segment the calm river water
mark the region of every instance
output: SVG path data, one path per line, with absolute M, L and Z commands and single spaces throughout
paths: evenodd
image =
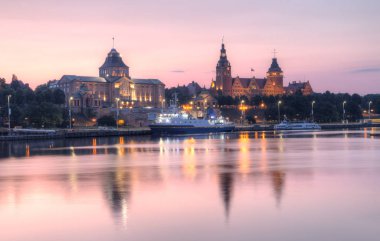
M 380 236 L 380 138 L 370 135 L 380 130 L 370 129 L 357 131 L 344 131 L 291 133 L 255 132 L 211 135 L 167 137 L 163 138 L 139 137 L 97 138 L 92 139 L 21 142 L 9 144 L 0 142 L 0 241 L 67 241 L 116 241 L 120 240 L 145 241 L 257 240 L 285 240 L 294 241 L 327 240 L 378 241 Z

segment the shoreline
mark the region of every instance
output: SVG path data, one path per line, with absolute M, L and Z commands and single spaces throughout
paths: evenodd
M 6 135 L 0 136 L 0 142 L 8 142 L 24 140 L 38 140 L 61 139 L 86 138 L 101 137 L 124 136 L 131 136 L 148 135 L 152 134 L 149 128 L 132 128 L 124 129 L 121 128 L 119 129 L 71 129 L 73 130 L 68 129 L 58 130 L 54 132 L 50 133 L 40 133 L 39 135 L 37 130 L 35 134 L 17 134 L 22 132 L 23 129 L 16 130 L 16 134 L 10 135 Z M 40 131 L 43 132 L 43 130 Z
M 151 135 L 151 131 L 150 128 L 129 128 L 127 129 L 122 128 L 118 129 L 64 129 L 51 132 L 47 132 L 46 130 L 35 130 L 31 133 L 37 133 L 35 134 L 22 134 L 23 132 L 26 133 L 28 129 L 18 129 L 12 130 L 14 134 L 12 135 L 0 135 L 0 142 L 9 142 L 25 140 L 38 140 L 61 139 L 84 138 L 102 137 L 123 136 L 134 136 Z M 380 123 L 372 124 L 364 123 L 350 123 L 346 124 L 336 123 L 330 123 L 326 124 L 320 124 L 323 131 L 324 130 L 339 130 L 346 129 L 350 130 L 366 128 L 373 128 L 380 127 Z M 254 131 L 274 131 L 274 125 L 255 125 L 245 126 L 236 126 L 235 132 Z M 8 133 L 8 129 L 4 132 L 2 133 Z

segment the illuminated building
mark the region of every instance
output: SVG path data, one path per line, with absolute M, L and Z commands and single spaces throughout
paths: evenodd
M 216 71 L 216 79 L 211 81 L 210 90 L 214 95 L 219 94 L 226 96 L 239 97 L 244 96 L 251 97 L 257 95 L 275 96 L 276 95 L 293 94 L 299 90 L 305 95 L 313 94 L 313 91 L 309 82 L 299 82 L 296 84 L 290 82 L 288 87 L 284 87 L 283 80 L 283 72 L 278 63 L 276 56 L 272 57 L 272 62 L 266 74 L 266 78 L 246 77 L 238 77 L 233 78 L 231 74 L 231 65 L 227 58 L 225 45 L 223 42 L 220 52 L 220 57 L 217 64 Z
M 121 103 L 125 103 L 120 108 L 133 106 L 146 107 L 151 107 L 160 108 L 164 93 L 165 86 L 159 79 L 135 79 L 130 77 L 129 68 L 123 61 L 121 56 L 114 47 L 108 54 L 104 63 L 99 69 L 99 77 L 68 75 L 63 75 L 61 79 L 57 82 L 57 87 L 63 90 L 66 96 L 66 106 L 71 105 L 74 112 L 82 112 L 86 109 L 91 109 L 95 111 L 101 108 L 108 108 L 115 106 L 115 99 L 119 99 Z M 70 104 L 70 97 L 73 97 Z
M 227 58 L 226 51 L 224 43 L 222 43 L 222 46 L 220 52 L 220 58 L 217 64 L 216 69 L 216 78 L 214 86 L 215 86 L 215 89 L 218 93 L 219 91 L 224 95 L 231 95 L 232 86 L 231 67 L 230 63 Z
M 309 95 L 313 94 L 313 90 L 309 81 L 303 82 L 298 82 L 294 81 L 290 83 L 289 84 L 285 89 L 286 93 L 290 95 L 293 94 L 294 94 L 299 91 L 304 95 Z

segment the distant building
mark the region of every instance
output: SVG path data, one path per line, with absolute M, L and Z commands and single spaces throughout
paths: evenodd
M 198 83 L 194 81 L 193 81 L 187 85 L 188 90 L 190 95 L 195 96 L 199 93 L 200 93 L 202 89 Z
M 267 77 L 265 85 L 263 89 L 263 95 L 270 96 L 281 95 L 285 93 L 285 91 L 283 85 L 283 74 L 282 70 L 278 64 L 277 60 L 278 59 L 274 57 L 272 60 L 272 63 L 270 67 L 267 72 Z
M 47 83 L 47 87 L 52 88 L 50 89 L 58 88 L 58 84 L 59 80 L 49 80 Z
M 159 79 L 131 79 L 129 72 L 129 68 L 123 61 L 116 49 L 112 48 L 108 54 L 104 63 L 99 69 L 99 77 L 70 75 L 63 75 L 59 81 L 55 82 L 49 82 L 52 86 L 56 86 L 64 91 L 67 105 L 71 104 L 73 111 L 82 111 L 88 109 L 96 110 L 100 108 L 115 107 L 117 99 L 120 107 L 123 108 L 139 106 L 142 107 L 160 107 L 163 101 L 165 85 Z
M 209 107 L 216 107 L 217 103 L 217 100 L 211 95 L 209 91 L 205 90 L 203 90 L 194 98 L 193 102 L 195 109 L 205 110 L 206 109 Z
M 209 108 L 216 108 L 217 106 L 217 101 L 208 90 L 202 90 L 191 102 L 192 105 L 191 108 L 192 111 L 190 113 L 198 118 L 204 117 L 204 115 Z
M 232 84 L 231 69 L 231 65 L 227 58 L 227 56 L 225 46 L 223 42 L 222 45 L 220 52 L 220 58 L 217 64 L 216 69 L 216 77 L 215 81 L 212 85 L 217 92 L 221 92 L 224 95 L 231 95 L 232 93 Z
M 309 95 L 313 94 L 313 90 L 309 81 L 303 82 L 298 82 L 294 81 L 290 83 L 289 83 L 288 87 L 285 88 L 287 94 L 290 95 L 294 94 L 299 91 L 304 95 Z
M 245 96 L 250 97 L 256 95 L 262 95 L 271 96 L 287 94 L 292 94 L 295 88 L 300 88 L 300 85 L 289 84 L 289 87 L 284 88 L 283 79 L 283 72 L 279 65 L 276 57 L 274 57 L 265 77 L 267 78 L 245 77 L 240 77 L 238 76 L 234 78 L 231 75 L 231 65 L 227 58 L 225 45 L 223 42 L 220 52 L 220 57 L 217 64 L 216 71 L 216 76 L 215 80 L 212 80 L 210 88 L 212 94 L 216 94 L 221 93 L 222 95 L 236 97 Z M 302 89 L 303 89 L 302 93 L 307 94 L 312 94 L 312 89 L 309 82 L 304 82 Z

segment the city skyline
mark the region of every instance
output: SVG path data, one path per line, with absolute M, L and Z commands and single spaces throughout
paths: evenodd
M 33 87 L 66 74 L 75 74 L 95 76 L 105 56 L 112 47 L 112 36 L 116 38 L 115 47 L 123 56 L 124 61 L 131 69 L 131 76 L 137 78 L 151 77 L 161 79 L 168 87 L 190 83 L 193 80 L 208 87 L 215 76 L 215 68 L 223 35 L 232 69 L 232 76 L 249 76 L 264 77 L 273 56 L 273 48 L 278 51 L 277 56 L 285 77 L 284 82 L 310 80 L 316 92 L 332 91 L 364 94 L 380 92 L 380 48 L 377 44 L 380 40 L 380 33 L 375 30 L 380 19 L 377 13 L 380 3 L 369 0 L 362 2 L 334 0 L 328 6 L 325 1 L 269 1 L 265 2 L 241 0 L 236 4 L 224 1 L 197 1 L 193 2 L 164 0 L 151 3 L 147 1 L 129 2 L 117 1 L 103 2 L 97 1 L 65 2 L 36 0 L 32 2 L 17 0 L 10 2 L 0 1 L 3 11 L 0 24 L 3 34 L 0 43 L 0 77 L 10 80 L 13 73 Z M 124 14 L 117 13 L 120 8 Z M 253 74 L 251 68 L 256 69 Z

